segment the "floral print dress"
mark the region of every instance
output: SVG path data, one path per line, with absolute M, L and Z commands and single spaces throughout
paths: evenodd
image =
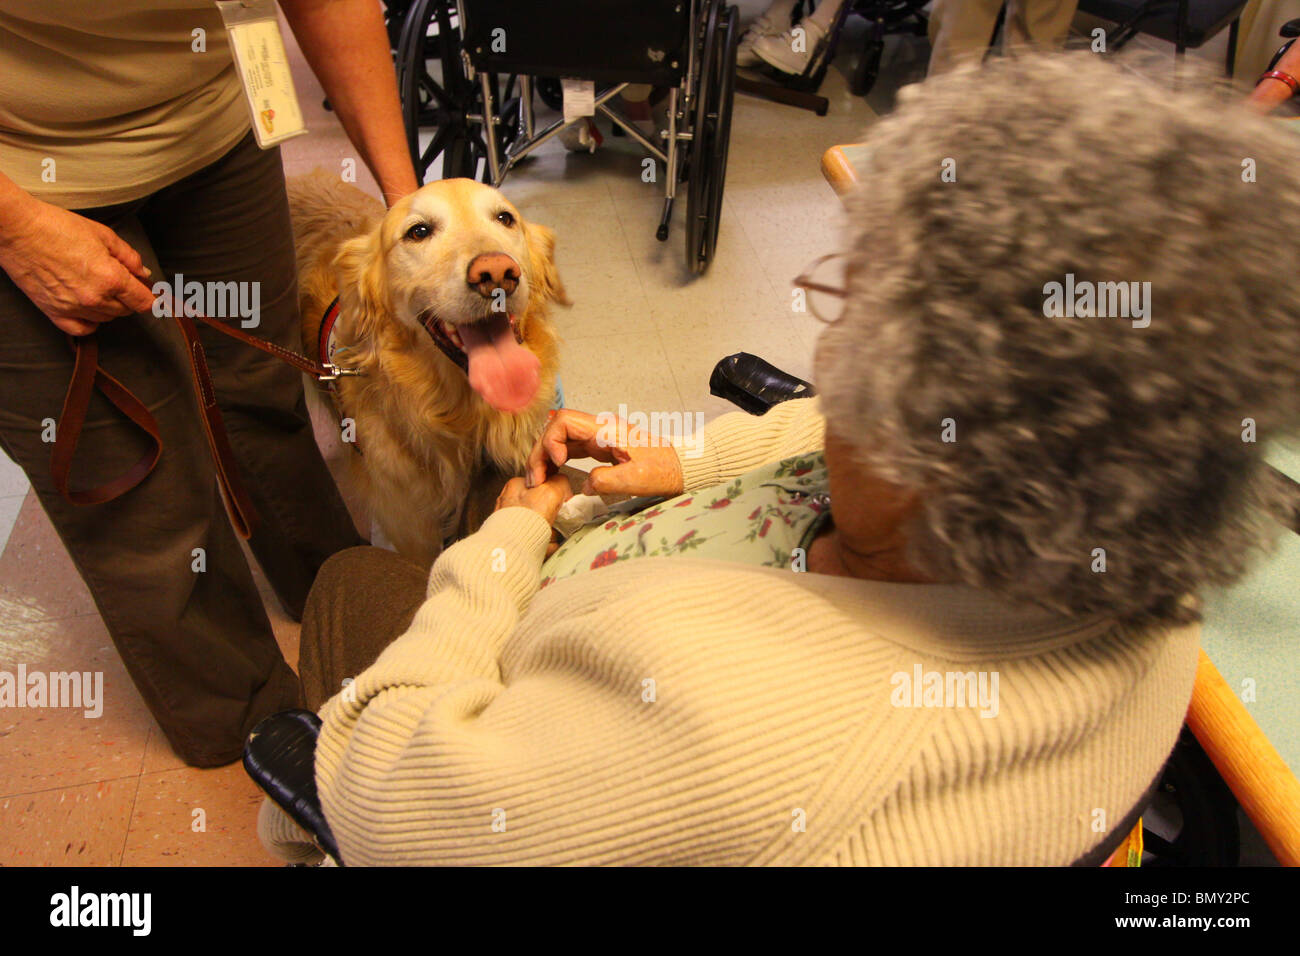
M 630 515 L 608 516 L 575 532 L 543 565 L 542 588 L 558 579 L 630 559 L 680 554 L 787 569 L 799 558 L 794 549 L 803 549 L 803 555 L 830 515 L 827 469 L 822 452 L 814 452 L 789 458 L 758 468 L 727 483 L 667 500 Z

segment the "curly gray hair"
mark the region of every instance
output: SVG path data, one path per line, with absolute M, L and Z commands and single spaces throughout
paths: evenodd
M 1197 615 L 1183 598 L 1240 576 L 1255 550 L 1273 540 L 1282 487 L 1262 462 L 1261 444 L 1300 431 L 1300 137 L 1209 92 L 1171 94 L 1090 54 L 1006 59 L 975 73 L 955 73 L 903 91 L 900 108 L 869 132 L 870 159 L 863 184 L 849 203 L 849 296 L 842 318 L 818 342 L 817 377 L 830 427 L 874 474 L 920 493 L 912 560 L 924 572 L 1078 614 L 1106 613 L 1137 623 L 1185 621 Z M 1077 283 L 1150 282 L 1150 325 L 1123 318 L 1058 318 L 1045 315 L 1047 285 L 1069 276 Z

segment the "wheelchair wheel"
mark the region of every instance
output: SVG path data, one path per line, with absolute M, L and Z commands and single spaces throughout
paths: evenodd
M 1190 731 L 1184 728 L 1166 767 L 1150 806 L 1143 816 L 1144 867 L 1237 866 L 1241 853 L 1236 800 Z
M 478 101 L 477 91 L 466 75 L 460 54 L 459 33 L 450 25 L 453 6 L 446 0 L 416 0 L 408 8 L 401 27 L 396 55 L 400 98 L 411 156 L 421 183 L 425 181 L 430 167 L 439 155 L 443 155 L 443 177 L 474 176 L 477 164 L 474 159 L 475 132 L 470 127 L 468 119 Z M 421 152 L 419 145 L 420 128 L 431 126 L 437 129 L 429 146 Z M 440 66 L 440 80 L 429 71 L 429 64 L 435 60 Z M 437 25 L 436 35 L 429 36 L 430 25 Z
M 561 112 L 563 107 L 563 94 L 560 79 L 553 77 L 534 77 L 533 82 L 534 88 L 538 96 L 546 106 L 557 112 Z
M 873 33 L 865 45 L 860 58 L 852 74 L 850 81 L 850 92 L 855 96 L 864 96 L 872 89 L 878 77 L 884 48 L 883 40 L 878 34 L 879 22 L 872 27 Z
M 725 180 L 734 94 L 735 64 L 738 41 L 738 13 L 735 7 L 724 7 L 723 0 L 713 0 L 708 5 L 701 47 L 699 74 L 688 166 L 686 265 L 690 272 L 701 275 L 707 270 L 716 249 Z

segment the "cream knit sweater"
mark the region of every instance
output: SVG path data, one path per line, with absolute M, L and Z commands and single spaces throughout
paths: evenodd
M 1198 629 L 1132 634 L 1105 620 L 1069 620 L 960 586 L 891 584 L 688 558 L 643 558 L 578 575 L 537 590 L 550 529 L 538 515 L 518 506 L 495 513 L 479 532 L 444 552 L 432 570 L 427 598 L 410 627 L 350 689 L 325 705 L 315 770 L 325 812 L 347 864 L 1066 864 L 1101 842 L 1138 800 L 1173 747 L 1193 688 Z M 761 419 L 737 412 L 708 427 L 703 458 L 682 461 L 688 490 L 706 487 L 773 460 L 822 447 L 824 426 L 816 399 L 785 403 Z M 956 699 L 962 673 L 987 692 L 983 702 Z

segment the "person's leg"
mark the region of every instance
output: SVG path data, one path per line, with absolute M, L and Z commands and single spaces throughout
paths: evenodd
M 767 36 L 779 36 L 791 27 L 796 0 L 774 0 L 760 16 L 746 28 L 738 44 L 737 57 L 737 65 L 746 68 L 756 67 L 761 61 L 754 51 L 754 45 L 761 38 Z
M 278 359 L 200 325 L 203 344 L 231 444 L 259 520 L 249 545 L 288 613 L 299 618 L 316 571 L 331 553 L 363 543 L 317 447 L 305 400 L 300 372 Z M 139 214 L 163 266 L 161 278 L 170 283 L 179 272 L 187 283 L 233 283 L 250 294 L 257 289 L 258 325 L 247 331 L 292 350 L 302 352 L 293 240 L 279 149 L 260 151 L 251 134 L 238 146 L 213 165 L 151 197 Z M 228 321 L 240 323 L 237 313 Z
M 428 571 L 390 551 L 372 547 L 358 547 L 337 553 L 323 565 L 308 599 L 302 622 L 299 669 L 304 705 L 314 711 L 342 689 L 344 679 L 353 679 L 375 661 L 383 649 L 407 629 L 426 595 Z
M 929 33 L 932 49 L 927 76 L 933 76 L 948 72 L 962 65 L 981 61 L 990 44 L 1003 0 L 935 0 L 929 18 Z
M 804 17 L 800 24 L 816 23 L 824 34 L 829 31 L 845 0 L 822 0 L 813 12 Z
M 801 75 L 809 70 L 814 55 L 826 40 L 843 5 L 844 0 L 822 0 L 815 10 L 803 17 L 797 25 L 778 35 L 759 36 L 754 42 L 752 48 L 754 55 L 763 62 L 782 72 L 793 75 Z
M 797 0 L 773 0 L 760 16 L 749 29 L 760 35 L 777 35 L 790 28 Z
M 184 343 L 172 320 L 147 314 L 118 318 L 97 331 L 101 366 L 137 395 L 157 418 L 164 446 L 157 468 L 139 486 L 110 503 L 80 506 L 69 503 L 54 488 L 50 473 L 51 445 L 42 440 L 45 420 L 58 420 L 74 361 L 66 337 L 0 272 L 0 438 L 5 451 L 22 466 L 91 593 L 131 677 L 173 747 L 189 764 L 212 767 L 238 759 L 247 733 L 263 716 L 297 704 L 298 682 L 280 653 L 247 564 L 225 513 L 193 391 Z M 149 447 L 143 434 L 95 392 L 73 465 L 72 488 L 99 485 L 125 471 Z M 143 258 L 156 277 L 161 267 L 139 224 L 129 210 L 88 211 L 115 229 Z
M 1011 53 L 1027 48 L 1058 48 L 1063 45 L 1076 12 L 1078 0 L 1008 0 L 1004 48 Z

